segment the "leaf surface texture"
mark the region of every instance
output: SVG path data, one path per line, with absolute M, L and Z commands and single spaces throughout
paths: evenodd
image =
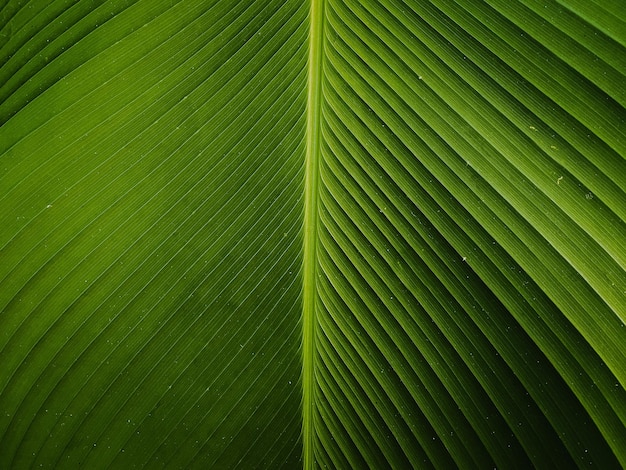
M 0 468 L 256 468 L 526 468 L 621 467 L 626 465 L 626 109 L 626 16 L 618 2 L 503 0 L 471 1 L 188 1 L 24 2 L 8 0 L 0 13 Z

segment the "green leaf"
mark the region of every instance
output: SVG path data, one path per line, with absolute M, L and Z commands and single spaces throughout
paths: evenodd
M 626 14 L 620 2 L 571 0 L 402 1 L 316 0 L 212 1 L 184 0 L 31 1 L 5 0 L 0 9 L 0 468 L 389 468 L 557 468 L 626 466 L 626 57 Z

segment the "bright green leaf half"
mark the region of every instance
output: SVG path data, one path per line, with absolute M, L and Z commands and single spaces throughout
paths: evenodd
M 621 468 L 626 462 L 626 9 L 617 1 L 565 0 L 376 0 L 247 0 L 180 0 L 36 1 L 4 0 L 0 10 L 0 468 L 444 468 Z

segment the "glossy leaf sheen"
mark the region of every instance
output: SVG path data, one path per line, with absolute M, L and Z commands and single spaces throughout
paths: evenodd
M 568 0 L 407 1 L 301 0 L 228 1 L 152 0 L 26 2 L 7 0 L 0 11 L 0 468 L 256 468 L 407 468 L 622 467 L 626 465 L 626 109 L 626 16 L 619 2 Z

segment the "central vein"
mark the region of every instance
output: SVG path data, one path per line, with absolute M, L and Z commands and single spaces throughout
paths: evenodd
M 323 6 L 324 0 L 311 0 L 310 21 L 307 106 L 305 204 L 304 236 L 303 323 L 303 439 L 304 469 L 314 468 L 314 446 L 315 432 L 314 428 L 315 380 L 314 359 L 315 359 L 316 261 L 318 209 L 317 209 L 321 131 L 320 123 L 322 86 Z

